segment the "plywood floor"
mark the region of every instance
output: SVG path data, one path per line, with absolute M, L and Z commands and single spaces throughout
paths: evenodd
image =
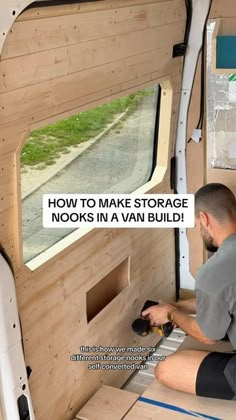
M 147 371 L 138 372 L 124 387 L 125 391 L 110 387 L 102 387 L 77 415 L 76 420 L 147 420 L 155 420 L 158 418 L 162 420 L 184 420 L 193 417 L 215 420 L 230 420 L 235 419 L 236 401 L 230 401 L 199 397 L 172 390 L 157 383 L 154 378 L 154 371 L 155 363 L 148 362 L 150 365 Z M 160 345 L 156 350 L 156 354 L 161 355 L 167 355 L 173 353 L 177 348 L 186 349 L 212 350 L 223 351 L 232 351 L 231 344 L 224 342 L 220 342 L 215 346 L 209 346 L 198 342 L 188 337 L 180 330 L 176 328 L 168 339 L 163 339 Z
M 159 384 L 154 379 L 152 382 L 138 399 L 134 405 L 124 418 L 126 420 L 155 420 L 158 418 L 165 420 L 166 419 L 186 419 L 191 417 L 195 417 L 216 420 L 231 420 L 235 418 L 236 405 L 236 401 L 230 401 L 218 399 L 207 398 L 195 396 L 181 392 L 172 390 Z M 200 343 L 187 336 L 180 345 L 179 349 L 213 350 L 220 351 L 231 351 L 232 347 L 230 343 L 221 341 L 213 346 Z

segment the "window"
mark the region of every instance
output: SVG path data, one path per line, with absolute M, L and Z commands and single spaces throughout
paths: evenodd
M 142 90 L 87 111 L 31 132 L 21 152 L 21 188 L 23 204 L 22 217 L 23 249 L 24 261 L 28 262 L 72 232 L 72 229 L 45 229 L 42 225 L 42 198 L 44 193 L 130 193 L 146 183 L 152 175 L 156 152 L 156 124 L 160 90 L 158 86 Z

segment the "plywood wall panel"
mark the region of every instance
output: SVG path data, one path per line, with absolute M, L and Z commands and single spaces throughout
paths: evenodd
M 15 121 L 27 115 L 32 116 L 44 110 L 49 110 L 63 103 L 68 102 L 92 93 L 101 91 L 106 87 L 113 87 L 115 77 L 116 85 L 125 81 L 135 79 L 151 73 L 168 65 L 170 62 L 172 54 L 172 48 L 166 49 L 156 50 L 138 55 L 138 56 L 129 58 L 110 64 L 94 68 L 67 76 L 20 89 L 17 93 L 13 91 L 1 94 L 1 98 L 3 107 L 0 111 L 0 124 L 6 124 L 11 121 Z M 17 115 L 15 112 L 15 106 L 18 110 Z
M 148 298 L 173 299 L 175 294 L 174 230 L 156 229 L 119 229 L 93 230 L 64 249 L 33 271 L 25 267 L 22 260 L 22 247 L 19 222 L 21 202 L 19 190 L 19 154 L 25 136 L 30 130 L 136 91 L 169 80 L 173 89 L 169 157 L 173 155 L 183 58 L 172 59 L 173 44 L 183 41 L 185 26 L 185 0 L 151 1 L 117 0 L 81 4 L 75 14 L 75 5 L 66 5 L 65 14 L 59 6 L 41 9 L 39 16 L 37 10 L 28 11 L 15 22 L 6 40 L 0 65 L 0 106 L 0 171 L 3 163 L 5 173 L 1 179 L 0 187 L 4 199 L 0 201 L 0 245 L 5 248 L 13 264 L 19 309 L 22 326 L 26 364 L 31 366 L 30 389 L 37 420 L 70 420 L 103 382 L 120 387 L 130 375 L 130 371 L 87 371 L 86 363 L 69 361 L 70 354 L 79 353 L 80 345 L 108 345 L 131 346 L 141 342 L 131 331 L 130 326 L 134 318 L 138 316 L 143 302 Z M 130 286 L 125 289 L 87 325 L 86 315 L 86 292 L 124 260 L 130 256 Z M 167 169 L 162 183 L 152 185 L 151 192 L 170 192 L 169 169 Z M 144 339 L 143 345 L 152 345 L 159 340 L 155 335 Z
M 116 328 L 116 335 L 114 338 L 114 326 L 110 318 L 111 311 L 108 307 L 101 312 L 91 323 L 86 330 L 86 334 L 76 334 L 76 316 L 85 318 L 85 313 L 84 309 L 81 305 L 83 290 L 77 291 L 77 294 L 73 293 L 75 301 L 77 299 L 78 308 L 74 307 L 70 299 L 62 305 L 61 309 L 57 309 L 57 315 L 58 325 L 52 326 L 52 330 L 47 328 L 49 334 L 48 347 L 48 351 L 52 354 L 47 358 L 45 354 L 46 347 L 43 341 L 39 343 L 35 334 L 37 347 L 27 358 L 35 374 L 31 381 L 31 389 L 37 393 L 41 390 L 41 398 L 47 394 L 47 387 L 49 384 L 55 400 L 55 405 L 63 406 L 61 399 L 61 392 L 58 385 L 64 372 L 68 370 L 71 372 L 71 376 L 77 373 L 78 376 L 84 375 L 84 384 L 88 373 L 85 362 L 74 362 L 73 367 L 68 359 L 70 355 L 68 348 L 72 353 L 76 352 L 80 353 L 79 349 L 81 345 L 93 345 L 95 341 L 104 346 L 126 345 L 126 334 L 129 334 L 133 344 L 137 339 L 130 329 L 134 314 L 130 314 L 130 306 L 137 315 L 140 310 L 140 306 L 147 296 L 154 299 L 160 296 L 170 298 L 170 286 L 166 278 L 174 280 L 174 275 L 172 267 L 169 272 L 166 269 L 167 259 L 174 258 L 174 251 L 173 238 L 171 239 L 172 245 L 170 247 L 170 239 L 172 235 L 171 232 L 163 237 L 164 247 L 159 248 L 159 252 L 154 248 L 152 252 L 153 259 L 151 263 L 148 254 L 139 253 L 136 258 L 141 260 L 142 269 L 139 274 L 135 273 L 135 278 L 133 278 L 133 288 L 119 296 L 110 306 L 112 306 L 112 317 L 118 321 Z M 94 372 L 92 376 L 93 384 L 90 383 L 89 393 L 93 393 L 99 382 L 100 372 Z M 85 387 L 79 391 L 79 398 L 85 401 L 88 390 Z M 40 405 L 38 413 L 39 418 L 46 418 L 47 412 Z M 137 289 L 137 283 L 142 279 L 142 284 L 139 290 L 139 299 L 135 304 Z M 117 379 L 113 379 L 117 385 L 121 385 L 122 382 L 118 372 L 114 372 Z M 45 369 L 43 373 L 41 369 L 35 371 L 34 366 L 40 366 L 43 362 Z M 159 282 L 160 286 L 156 287 L 154 279 L 159 274 Z M 49 320 L 55 318 L 48 308 L 47 310 Z M 65 387 L 63 392 L 65 401 L 69 392 Z M 128 372 L 123 372 L 123 381 L 128 376 Z M 153 239 L 160 243 L 154 232 Z M 98 325 L 104 325 L 106 328 L 100 329 Z M 156 341 L 156 337 L 152 337 L 152 344 Z M 63 328 L 63 322 L 67 325 L 67 329 Z M 138 233 L 144 240 L 145 235 Z M 64 340 L 60 340 L 61 334 L 63 334 Z M 111 371 L 106 379 L 106 383 L 109 379 Z M 147 240 L 145 240 L 144 248 L 147 244 Z M 137 267 L 137 260 L 133 265 Z M 44 322 L 41 327 L 44 331 Z M 30 340 L 30 336 L 28 336 L 26 341 Z M 59 300 L 58 308 L 61 306 Z M 67 306 L 66 313 L 64 307 Z
M 127 95 L 138 90 L 153 86 L 159 83 L 163 80 L 170 76 L 170 72 L 171 62 L 169 65 L 155 74 L 155 78 L 150 75 L 146 75 L 120 84 L 107 89 L 102 90 L 65 103 L 63 103 L 49 110 L 43 110 L 32 117 L 32 116 L 25 119 L 25 123 L 31 125 L 32 123 L 32 129 L 38 128 L 60 120 L 87 110 L 105 103 L 107 99 L 114 100 L 120 97 L 122 92 L 123 96 Z
M 69 15 L 77 13 L 84 13 L 91 12 L 91 8 L 94 11 L 100 11 L 110 9 L 115 9 L 120 8 L 125 6 L 127 7 L 132 6 L 143 5 L 143 0 L 105 0 L 103 1 L 99 0 L 89 4 L 89 2 L 74 4 L 64 5 L 63 10 L 60 6 L 46 7 L 34 8 L 29 8 L 22 13 L 22 14 L 18 16 L 17 21 L 33 20 L 38 19 L 46 18 L 54 16 L 62 16 Z M 144 4 L 151 4 L 155 1 L 151 0 L 147 0 Z M 167 0 L 155 0 L 156 4 L 157 3 L 165 2 Z
M 46 392 L 46 387 L 49 381 L 57 388 L 57 380 L 70 365 L 68 358 L 68 348 L 72 353 L 78 351 L 80 345 L 93 345 L 95 340 L 106 345 L 125 345 L 120 337 L 124 329 L 129 329 L 132 322 L 132 317 L 129 313 L 131 305 L 138 315 L 143 300 L 148 296 L 154 298 L 160 296 L 170 298 L 170 278 L 174 283 L 174 276 L 173 267 L 170 266 L 170 271 L 166 271 L 167 258 L 174 258 L 173 232 L 155 230 L 152 234 L 156 248 L 147 253 L 141 252 L 137 255 L 130 255 L 134 259 L 131 271 L 131 289 L 117 297 L 116 302 L 111 302 L 113 317 L 119 321 L 116 333 L 118 338 L 117 343 L 112 332 L 113 324 L 109 322 L 110 312 L 108 307 L 86 328 L 86 335 L 81 334 L 81 327 L 84 332 L 86 322 L 85 308 L 83 304 L 85 300 L 85 292 L 94 282 L 87 282 L 84 287 L 80 287 L 77 279 L 81 277 L 79 263 L 76 271 L 64 279 L 64 288 L 54 283 L 53 288 L 48 289 L 48 293 L 41 295 L 41 307 L 45 313 L 40 313 L 39 308 L 35 307 L 39 302 L 35 300 L 35 305 L 31 304 L 32 311 L 28 319 L 22 319 L 26 331 L 24 336 L 27 341 L 27 359 L 34 372 L 31 383 L 32 389 L 42 387 L 42 392 Z M 135 243 L 143 243 L 143 249 L 147 248 L 149 242 L 144 230 L 140 229 L 134 237 Z M 40 329 L 48 333 L 47 347 L 43 336 L 39 339 L 38 332 L 34 327 L 33 323 L 40 324 Z M 136 298 L 137 284 L 142 280 L 142 284 L 139 290 L 139 302 Z M 154 281 L 159 272 L 160 287 L 156 285 Z M 83 362 L 76 362 L 79 373 Z M 105 331 L 99 330 L 99 325 L 106 325 Z M 127 243 L 126 237 L 122 237 L 122 244 Z M 52 392 L 58 400 L 60 394 Z M 158 246 L 162 237 L 163 247 Z M 75 334 L 76 329 L 80 330 L 80 335 Z M 41 368 L 43 363 L 45 367 L 44 373 Z M 101 272 L 98 264 L 96 272 Z M 99 250 L 96 260 L 99 261 Z M 130 251 L 134 254 L 135 247 Z M 135 268 L 136 270 L 133 276 L 132 272 Z M 150 252 L 153 259 L 150 261 Z M 114 255 L 111 256 L 114 264 Z M 68 294 L 64 292 L 67 288 Z M 50 278 L 50 271 L 47 277 Z M 133 333 L 129 330 L 129 335 Z M 170 238 L 172 243 L 170 247 Z
M 23 121 L 19 121 L 17 125 L 12 124 L 12 123 L 2 126 L 0 132 L 0 160 L 5 159 L 6 156 L 10 154 L 12 155 L 16 150 L 19 144 L 23 139 L 27 137 L 29 121 L 27 124 L 27 121 L 23 119 Z
M 32 297 L 35 293 L 40 294 L 47 287 L 57 281 L 61 281 L 64 277 L 64 273 L 66 270 L 67 276 L 73 275 L 79 267 L 81 273 L 81 277 L 78 282 L 75 283 L 75 290 L 86 286 L 88 281 L 92 282 L 90 286 L 97 282 L 98 276 L 105 276 L 110 271 L 114 265 L 110 257 L 115 255 L 118 249 L 121 254 L 117 257 L 121 263 L 126 254 L 122 248 L 122 244 L 120 241 L 120 235 L 122 234 L 127 242 L 128 247 L 133 237 L 126 233 L 126 229 L 118 230 L 120 229 L 109 229 L 101 231 L 96 229 L 82 237 L 79 241 L 80 252 L 78 254 L 78 243 L 74 243 L 45 264 L 43 268 L 39 267 L 40 268 L 31 274 L 35 276 L 40 276 L 42 270 L 46 271 L 42 281 L 36 284 L 36 289 L 30 290 L 28 286 L 26 286 L 28 291 L 27 295 L 22 289 L 22 298 L 21 295 L 21 289 L 19 289 L 19 297 L 22 305 L 26 304 L 28 299 L 32 299 Z M 101 249 L 105 250 L 105 256 L 102 260 L 97 262 L 100 258 L 97 250 Z M 98 274 L 96 271 L 94 265 L 97 266 L 98 262 L 100 271 Z M 70 292 L 75 291 L 70 283 Z M 47 267 L 50 267 L 50 276 L 47 272 Z M 91 264 L 91 255 L 93 255 L 93 264 Z
M 2 55 L 2 59 L 4 59 L 60 47 L 78 43 L 94 39 L 98 39 L 102 36 L 114 36 L 118 34 L 130 32 L 163 25 L 185 20 L 185 11 L 182 0 L 173 0 L 160 3 L 156 2 L 146 5 L 134 6 L 127 12 L 126 6 L 122 8 L 90 13 L 85 14 L 73 14 L 66 16 L 54 17 L 32 21 L 16 22 L 11 31 L 3 48 Z M 129 16 L 128 21 L 127 25 L 127 16 Z
M 50 340 L 59 339 L 56 348 L 58 348 L 65 343 L 61 341 L 60 329 L 62 335 L 64 328 L 63 322 L 68 322 L 68 326 L 67 333 L 70 338 L 70 328 L 74 330 L 74 325 L 70 327 L 71 323 L 81 323 L 81 328 L 87 325 L 85 306 L 86 291 L 90 290 L 98 281 L 104 277 L 129 255 L 131 258 L 130 277 L 131 285 L 128 289 L 123 291 L 118 299 L 118 307 L 123 306 L 123 299 L 124 295 L 129 295 L 130 300 L 135 293 L 136 282 L 140 282 L 145 275 L 149 278 L 148 282 L 154 280 L 155 272 L 163 272 L 163 277 L 166 277 L 165 262 L 165 255 L 166 249 L 164 245 L 158 252 L 161 260 L 157 266 L 155 253 L 156 249 L 149 254 L 142 251 L 147 248 L 150 241 L 145 234 L 145 230 L 141 229 L 137 233 L 134 238 L 138 243 L 143 242 L 143 249 L 137 254 L 131 243 L 130 232 L 126 235 L 120 233 L 117 242 L 111 242 L 110 246 L 102 248 L 101 243 L 97 250 L 92 251 L 87 266 L 87 271 L 84 267 L 84 264 L 78 261 L 73 270 L 68 270 L 66 277 L 59 274 L 55 280 L 51 275 L 51 269 L 48 275 L 44 273 L 44 278 L 38 283 L 35 279 L 33 283 L 34 289 L 30 291 L 35 294 L 30 298 L 28 288 L 20 291 L 28 296 L 28 304 L 27 317 L 23 318 L 25 329 L 25 334 L 28 344 L 28 354 L 35 353 L 36 360 L 41 356 L 36 354 L 35 349 L 37 346 L 39 353 L 46 361 L 47 357 L 44 350 L 42 354 L 38 341 L 38 337 L 37 330 L 34 329 L 34 323 L 40 323 L 42 328 L 47 326 L 50 331 Z M 168 241 L 168 237 L 172 237 L 172 233 L 158 230 L 153 235 L 153 241 Z M 89 329 L 94 327 L 95 323 L 100 321 L 102 314 L 99 314 L 96 319 L 91 321 Z M 172 273 L 171 278 L 167 281 L 173 283 L 174 279 L 173 266 L 171 266 Z M 173 248 L 171 245 L 170 250 L 170 255 L 173 256 Z M 37 307 L 39 298 L 41 302 L 41 307 Z M 58 322 L 58 327 L 55 328 L 54 322 Z M 157 287 L 154 281 L 152 288 Z M 58 305 L 62 305 L 61 310 L 58 309 Z M 140 285 L 141 289 L 146 285 Z M 105 317 L 107 309 L 104 310 Z M 91 261 L 92 258 L 98 261 Z M 126 243 L 125 250 L 123 244 Z M 80 250 L 84 246 L 79 246 Z M 28 282 L 33 281 L 28 278 Z M 163 287 L 166 288 L 164 281 Z M 41 345 L 44 346 L 43 340 Z
M 213 19 L 214 18 L 231 17 L 236 16 L 236 12 L 235 1 L 233 0 L 213 0 L 209 17 Z
M 75 73 L 97 66 L 103 65 L 109 62 L 121 60 L 130 56 L 144 53 L 147 51 L 146 36 L 150 39 L 148 47 L 149 51 L 154 51 L 159 48 L 169 47 L 183 40 L 184 36 L 184 28 L 182 22 L 177 22 L 172 24 L 172 32 L 167 25 L 142 30 L 101 39 L 90 41 L 49 50 L 30 55 L 26 55 L 6 60 L 0 61 L 0 72 L 3 76 L 0 80 L 0 93 L 18 89 L 23 87 Z
M 4 124 L 1 128 L 4 137 L 0 143 L 0 148 L 3 152 L 15 150 L 18 144 L 22 144 L 22 140 L 26 138 L 30 130 L 29 126 L 34 129 L 42 126 L 42 120 L 44 126 L 56 121 L 84 111 L 91 107 L 95 107 L 103 103 L 106 98 L 109 97 L 113 99 L 120 97 L 120 91 L 125 95 L 131 93 L 149 86 L 157 84 L 166 79 L 169 78 L 173 86 L 174 92 L 178 93 L 180 89 L 182 58 L 176 58 L 173 64 L 172 60 L 169 60 L 167 65 L 161 68 L 156 72 L 132 79 L 110 88 L 91 93 L 90 95 L 83 96 L 68 102 L 60 104 L 50 109 L 46 108 L 34 115 L 30 115 L 19 120 L 16 125 L 11 123 Z M 14 93 L 12 91 L 12 98 L 14 97 Z
M 212 168 L 208 168 L 207 177 L 208 182 L 217 182 L 225 184 L 225 185 L 233 191 L 236 196 L 236 185 L 235 170 L 223 169 Z
M 9 239 L 13 233 L 13 225 L 9 223 L 9 219 L 14 217 L 14 188 L 15 162 L 13 156 L 10 154 L 6 155 L 0 156 L 0 218 L 0 237 Z M 4 229 L 5 235 L 2 234 Z

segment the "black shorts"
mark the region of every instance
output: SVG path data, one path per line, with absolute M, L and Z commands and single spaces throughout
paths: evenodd
M 203 360 L 200 366 L 197 374 L 196 385 L 196 394 L 200 396 L 208 397 L 213 398 L 225 399 L 229 400 L 236 399 L 236 352 L 230 353 L 212 352 L 207 355 Z

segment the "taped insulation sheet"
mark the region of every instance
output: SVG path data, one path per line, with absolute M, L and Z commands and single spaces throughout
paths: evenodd
M 215 20 L 209 20 L 207 28 L 207 145 L 208 167 L 213 168 L 232 169 L 236 169 L 236 74 L 222 74 L 212 72 L 212 38 L 216 22 Z

